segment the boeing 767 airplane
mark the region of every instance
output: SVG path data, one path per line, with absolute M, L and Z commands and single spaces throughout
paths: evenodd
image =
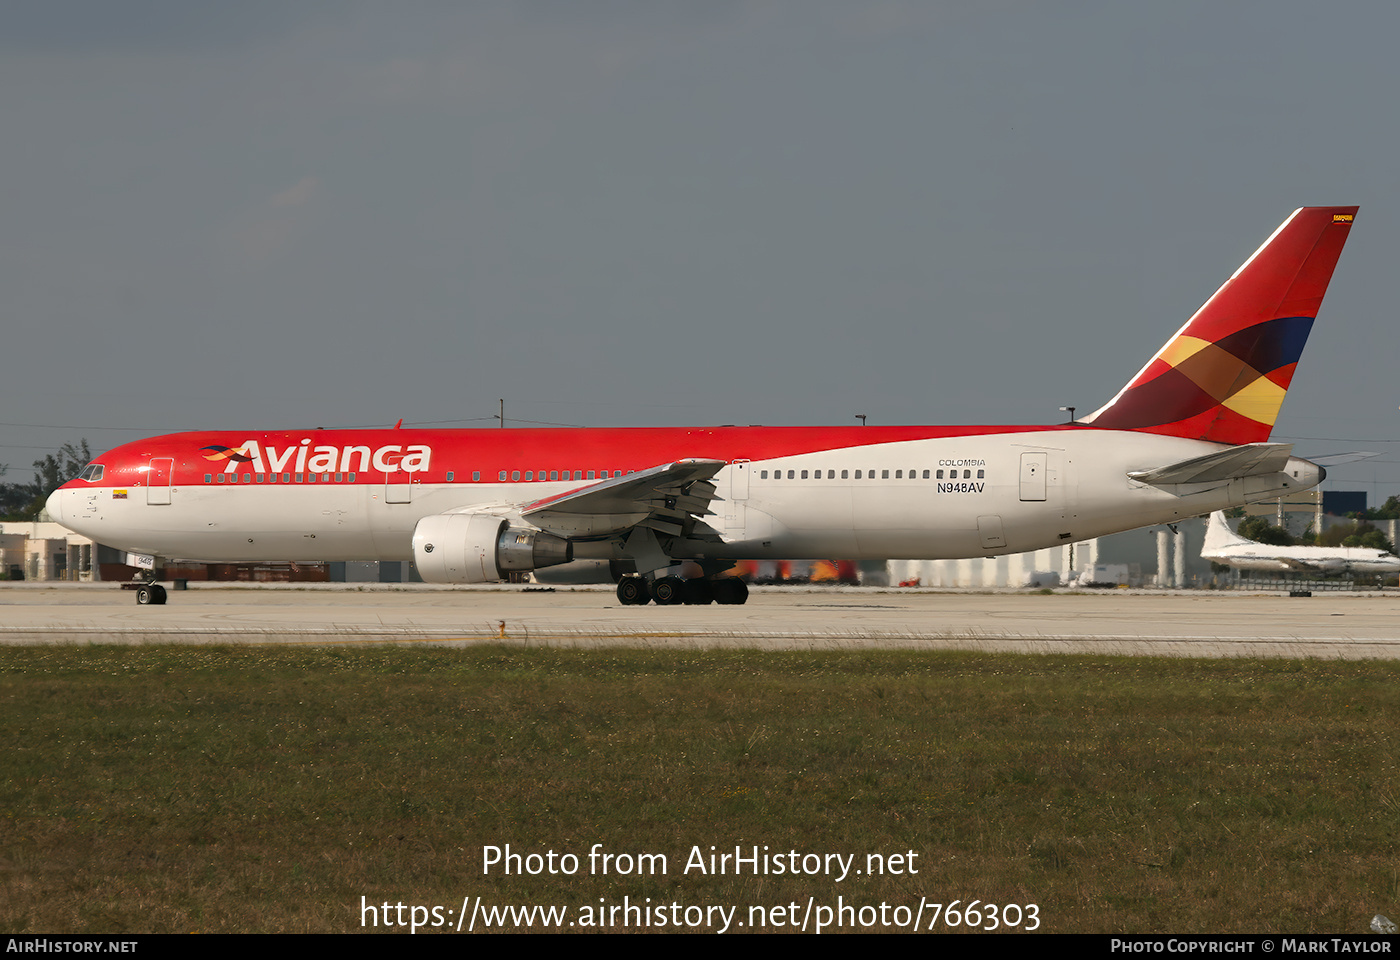
M 1308 488 L 1320 482 L 1326 471 L 1268 438 L 1358 208 L 1314 207 L 1296 210 L 1107 404 L 1077 422 L 1040 426 L 922 426 L 222 431 L 186 432 L 125 444 L 104 454 L 47 500 L 51 516 L 73 531 L 138 555 L 222 562 L 284 560 L 413 560 L 424 581 L 480 584 L 579 558 L 614 561 L 627 572 L 616 588 L 622 603 L 745 602 L 747 586 L 722 574 L 738 559 L 944 559 L 1017 553 L 1195 516 Z M 670 574 L 683 561 L 694 561 L 706 575 L 686 580 Z M 139 602 L 162 603 L 165 591 L 153 583 L 137 591 Z

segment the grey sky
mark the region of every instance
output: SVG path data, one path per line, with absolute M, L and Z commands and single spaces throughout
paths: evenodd
M 131 1 L 0 6 L 0 286 L 6 347 L 0 401 L 0 459 L 21 479 L 35 457 L 86 435 L 96 451 L 150 432 L 489 419 L 504 396 L 508 417 L 575 424 L 830 423 L 1052 422 L 1068 402 L 1087 412 L 1109 398 L 1290 211 L 1299 205 L 1358 203 L 1362 209 L 1275 432 L 1305 455 L 1366 448 L 1386 456 L 1335 470 L 1328 487 L 1400 493 L 1395 335 L 1390 294 L 1400 214 L 1394 97 L 1400 9 L 1386 4 L 1033 4 L 888 2 L 566 2 L 201 4 Z

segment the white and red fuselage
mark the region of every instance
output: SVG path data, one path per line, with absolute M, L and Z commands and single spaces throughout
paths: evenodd
M 1356 207 L 1315 207 L 1296 210 L 1108 404 L 1079 422 L 1049 426 L 903 426 L 281 431 L 182 433 L 126 444 L 102 456 L 48 500 L 54 519 L 93 539 L 137 554 L 210 561 L 413 559 L 426 580 L 481 583 L 575 558 L 618 560 L 645 577 L 686 559 L 700 562 L 708 577 L 741 559 L 943 559 L 1016 553 L 1179 519 L 1305 489 L 1322 480 L 1322 468 L 1291 456 L 1291 445 L 1267 442 L 1356 212 Z M 743 602 L 730 583 L 721 602 Z M 657 582 L 658 601 L 676 587 Z
M 1193 484 L 1190 490 L 1170 490 L 1130 479 L 1129 474 L 1227 448 L 1222 444 L 1067 423 L 1045 427 L 770 427 L 312 431 L 251 434 L 184 433 L 123 445 L 95 461 L 94 479 L 76 479 L 50 498 L 50 512 L 63 524 L 104 543 L 138 553 L 208 561 L 413 559 L 414 528 L 424 517 L 473 509 L 510 509 L 660 464 L 697 457 L 725 462 L 713 478 L 717 493 L 704 520 L 720 539 L 681 538 L 671 555 L 677 559 L 849 558 L 938 559 L 1020 552 L 1186 517 L 1311 486 L 1321 478 L 1320 468 L 1298 459 L 1280 473 Z M 606 540 L 592 549 L 581 539 L 573 555 L 614 558 Z M 208 459 L 211 446 L 244 451 L 241 457 Z

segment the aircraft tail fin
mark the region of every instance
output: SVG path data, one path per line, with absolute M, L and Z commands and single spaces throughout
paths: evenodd
M 1303 207 L 1293 213 L 1108 404 L 1080 421 L 1104 428 L 1123 429 L 1232 444 L 1267 442 L 1358 207 Z
M 1217 511 L 1211 514 L 1202 548 L 1202 555 L 1212 554 L 1226 547 L 1252 544 L 1252 542 L 1240 536 L 1229 528 L 1223 511 Z

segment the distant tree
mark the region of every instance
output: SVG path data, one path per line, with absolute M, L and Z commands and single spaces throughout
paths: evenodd
M 1400 519 L 1400 496 L 1392 496 L 1387 499 L 1381 507 L 1366 510 L 1363 519 L 1370 520 L 1393 520 Z
M 32 484 L 0 482 L 0 518 L 7 519 L 20 519 L 20 515 L 33 500 L 34 493 Z M 0 478 L 8 472 L 8 465 L 0 465 Z
M 77 447 L 67 442 L 56 452 L 33 462 L 35 480 L 31 483 L 0 483 L 0 515 L 17 520 L 33 520 L 37 518 L 50 494 L 65 483 L 77 477 L 91 459 L 90 450 L 85 437 Z
M 1394 553 L 1394 546 L 1380 531 L 1371 524 L 1366 522 L 1361 522 L 1356 525 L 1354 533 L 1343 538 L 1341 545 L 1347 547 L 1359 547 L 1383 550 L 1388 553 Z
M 1343 523 L 1335 523 L 1318 535 L 1316 542 L 1317 546 L 1336 547 L 1341 546 L 1344 539 L 1355 534 L 1357 526 L 1355 521 Z
M 1237 531 L 1240 536 L 1263 544 L 1279 546 L 1291 546 L 1295 543 L 1294 539 L 1285 529 L 1271 524 L 1263 517 L 1247 517 L 1240 524 Z
M 87 442 L 84 438 L 78 447 L 66 442 L 56 454 L 50 454 L 33 463 L 36 474 L 36 483 L 39 487 L 41 496 L 45 498 L 63 484 L 77 477 L 92 458 Z
M 1394 552 L 1393 546 L 1387 538 L 1370 523 L 1363 520 L 1337 524 L 1329 528 L 1317 538 L 1317 545 L 1334 547 L 1341 546 L 1351 547 L 1356 546 L 1384 550 L 1388 552 Z

